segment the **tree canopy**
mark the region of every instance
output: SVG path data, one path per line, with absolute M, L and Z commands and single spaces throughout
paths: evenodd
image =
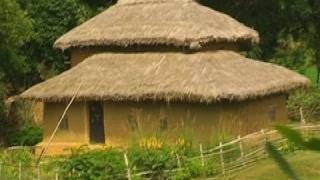
M 117 0 L 22 0 L 0 0 L 0 6 L 0 79 L 9 95 L 18 93 L 36 83 L 44 80 L 64 70 L 65 66 L 64 62 L 67 58 L 63 53 L 56 50 L 52 47 L 55 40 L 60 36 L 81 23 L 115 3 Z M 320 29 L 320 1 L 316 0 L 270 0 L 266 1 L 260 0 L 198 0 L 199 3 L 230 15 L 247 25 L 254 28 L 260 33 L 261 39 L 261 43 L 253 48 L 246 54 L 251 57 L 279 64 L 308 75 L 310 69 L 315 68 L 320 66 L 317 60 L 317 55 L 319 58 L 320 37 L 319 33 Z

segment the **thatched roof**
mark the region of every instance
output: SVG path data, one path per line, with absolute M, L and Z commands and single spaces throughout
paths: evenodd
M 245 26 L 226 14 L 221 13 L 203 6 L 192 0 L 119 0 L 119 2 L 102 13 L 93 18 L 72 30 L 61 37 L 56 41 L 54 46 L 63 49 L 74 47 L 103 46 L 114 46 L 127 47 L 133 45 L 167 45 L 195 49 L 200 49 L 210 44 L 219 43 L 232 43 L 251 44 L 259 41 L 258 33 L 254 30 Z
M 172 101 L 205 102 L 207 103 L 227 100 L 232 101 L 239 101 L 279 93 L 286 93 L 296 88 L 309 85 L 309 80 L 298 74 L 283 67 L 268 63 L 248 59 L 232 51 L 222 51 L 202 52 L 191 54 L 186 54 L 174 52 L 168 53 L 109 53 L 93 55 L 75 67 L 55 77 L 37 85 L 24 92 L 21 96 L 24 98 L 29 98 L 47 101 L 60 101 L 69 99 L 74 95 L 80 84 L 82 85 L 78 94 L 77 99 L 89 100 L 136 101 L 150 100 L 155 101 Z

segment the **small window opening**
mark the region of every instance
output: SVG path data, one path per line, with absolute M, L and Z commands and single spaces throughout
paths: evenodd
M 131 115 L 129 115 L 128 118 L 128 123 L 130 127 L 130 128 L 132 131 L 136 131 L 138 129 L 138 125 L 137 121 L 135 117 Z
M 168 126 L 168 118 L 166 117 L 162 118 L 160 120 L 160 130 L 163 131 L 167 130 Z
M 275 121 L 277 116 L 277 107 L 275 106 L 271 106 L 269 109 L 268 115 L 270 120 Z
M 59 128 L 61 130 L 68 130 L 69 128 L 69 120 L 68 115 L 65 115 L 65 116 L 61 122 Z

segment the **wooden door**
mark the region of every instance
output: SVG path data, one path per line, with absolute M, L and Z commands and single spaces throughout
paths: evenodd
M 90 134 L 90 143 L 94 144 L 101 143 L 105 143 L 104 121 L 104 119 L 103 102 L 89 102 L 89 108 Z

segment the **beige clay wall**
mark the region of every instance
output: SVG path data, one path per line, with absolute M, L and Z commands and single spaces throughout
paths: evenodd
M 99 53 L 106 52 L 115 52 L 119 51 L 119 49 L 110 47 L 111 48 L 104 48 L 94 47 L 92 48 L 75 48 L 71 50 L 71 67 L 74 67 L 85 59 L 92 55 Z M 204 51 L 208 51 L 218 49 L 229 50 L 236 51 L 240 51 L 240 47 L 238 45 L 234 44 L 215 44 L 205 49 L 201 49 Z M 152 49 L 149 50 L 152 52 L 161 51 L 165 51 L 160 47 Z M 130 52 L 130 50 L 126 50 L 129 52 Z
M 276 121 L 287 122 L 286 98 L 283 94 L 279 96 L 274 96 L 258 100 L 233 104 L 226 103 L 221 105 L 214 105 L 184 104 L 178 103 L 174 104 L 148 103 L 122 103 L 106 102 L 104 107 L 105 109 L 105 124 L 106 140 L 107 144 L 118 146 L 127 144 L 132 138 L 144 136 L 148 136 L 151 134 L 165 134 L 163 139 L 173 140 L 184 134 L 205 142 L 209 141 L 220 134 L 239 135 L 243 135 L 257 131 L 261 129 L 270 127 L 275 121 L 270 119 L 270 110 L 275 109 L 275 117 Z M 128 116 L 135 117 L 139 128 L 135 130 L 132 130 L 128 121 Z M 168 124 L 168 129 L 162 132 L 159 130 L 160 124 L 160 118 L 167 118 Z
M 243 135 L 257 131 L 261 129 L 270 127 L 275 121 L 270 119 L 270 109 L 276 109 L 275 117 L 276 121 L 287 122 L 286 96 L 282 95 L 278 95 L 252 101 L 232 104 L 228 103 L 207 105 L 176 103 L 170 103 L 172 104 L 148 102 L 143 103 L 123 102 L 122 103 L 108 102 L 104 102 L 104 116 L 105 137 L 107 146 L 125 146 L 132 142 L 137 142 L 139 138 L 157 135 L 161 135 L 165 139 L 169 141 L 173 141 L 182 136 L 192 136 L 195 140 L 197 139 L 205 143 L 222 134 L 233 135 Z M 87 106 L 85 102 L 77 102 L 70 107 L 67 114 L 69 119 L 69 130 L 60 130 L 58 131 L 48 152 L 50 154 L 57 154 L 66 153 L 62 150 L 72 147 L 89 144 L 89 124 Z M 66 103 L 45 103 L 44 114 L 44 141 L 38 145 L 39 149 L 45 145 L 53 131 L 66 106 Z M 166 130 L 160 131 L 160 119 L 167 118 L 168 125 Z M 129 117 L 134 118 L 139 127 L 134 130 L 132 129 L 128 120 Z
M 59 129 L 53 140 L 53 143 L 88 143 L 89 139 L 87 129 L 88 124 L 87 117 L 86 106 L 84 102 L 75 102 L 70 108 L 67 113 L 68 120 L 68 124 L 69 128 L 66 130 Z M 43 126 L 44 130 L 44 142 L 47 142 L 58 122 L 63 113 L 63 112 L 67 105 L 66 103 L 45 103 L 44 120 Z

